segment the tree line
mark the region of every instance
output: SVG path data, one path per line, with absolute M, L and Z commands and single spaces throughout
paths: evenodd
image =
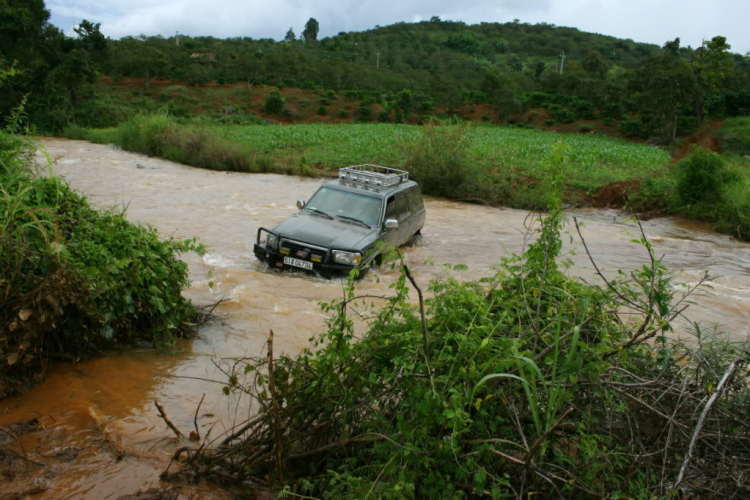
M 15 64 L 21 75 L 14 79 L 6 96 L 0 97 L 0 111 L 5 115 L 15 101 L 27 95 L 29 114 L 40 129 L 57 130 L 69 123 L 81 102 L 92 96 L 92 84 L 101 74 L 117 79 L 137 77 L 147 86 L 156 78 L 197 85 L 209 82 L 246 84 L 391 94 L 408 90 L 447 110 L 469 104 L 490 102 L 502 120 L 535 104 L 544 105 L 559 122 L 592 115 L 595 109 L 601 118 L 619 119 L 632 118 L 625 128 L 629 134 L 643 137 L 658 136 L 667 141 L 701 123 L 707 117 L 750 114 L 750 56 L 733 53 L 725 37 L 716 36 L 696 48 L 681 46 L 679 38 L 660 47 L 543 23 L 531 24 L 521 22 L 468 24 L 435 17 L 420 23 L 398 23 L 361 32 L 344 32 L 318 40 L 319 22 L 311 17 L 298 38 L 291 27 L 282 41 L 245 37 L 227 38 L 175 36 L 128 36 L 118 40 L 105 39 L 94 22 L 82 21 L 71 38 L 49 23 L 49 15 L 42 0 L 7 0 L 0 10 L 0 59 L 6 68 Z

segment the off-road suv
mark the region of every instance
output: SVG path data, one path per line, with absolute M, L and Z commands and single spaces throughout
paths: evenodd
M 324 183 L 307 202 L 298 199 L 297 207 L 301 210 L 270 229 L 259 227 L 254 252 L 258 259 L 278 268 L 288 267 L 316 271 L 325 276 L 335 271 L 347 272 L 357 266 L 365 270 L 379 260 L 380 241 L 398 247 L 404 245 L 422 230 L 425 219 L 425 209 L 419 186 L 407 177 L 409 172 L 375 165 L 360 165 L 340 169 L 338 179 Z

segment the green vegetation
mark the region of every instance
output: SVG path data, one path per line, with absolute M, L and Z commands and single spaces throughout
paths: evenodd
M 695 219 L 714 222 L 719 231 L 726 232 L 745 240 L 750 240 L 750 186 L 750 162 L 739 160 L 731 162 L 714 153 L 706 151 L 697 151 L 678 164 L 676 191 L 673 207 L 674 211 Z
M 471 283 L 443 277 L 431 283 L 424 310 L 408 301 L 409 283 L 417 284 L 404 262 L 390 298 L 377 306 L 355 289 L 354 271 L 341 300 L 320 304 L 331 316 L 326 332 L 313 338 L 310 348 L 294 357 L 274 354 L 272 332 L 267 355 L 226 361 L 224 394 L 239 393 L 252 398 L 253 415 L 215 450 L 188 451 L 183 471 L 197 478 L 244 484 L 271 477 L 284 498 L 356 499 L 565 498 L 676 498 L 685 492 L 706 499 L 745 495 L 750 487 L 742 471 L 749 456 L 747 345 L 733 345 L 699 331 L 698 345 L 668 341 L 667 334 L 679 310 L 672 282 L 645 237 L 639 239 L 651 261 L 640 269 L 598 286 L 568 276 L 560 238 L 563 222 L 559 209 L 543 220 L 536 239 L 523 256 L 508 257 L 496 274 Z M 691 436 L 712 393 L 719 398 L 701 428 L 700 439 L 691 444 Z M 366 332 L 355 334 L 352 317 L 367 317 Z M 565 170 L 556 170 L 549 183 L 559 188 Z M 560 167 L 565 153 L 559 147 L 554 154 Z M 626 308 L 632 314 L 626 323 L 618 313 Z
M 455 141 L 461 142 L 460 153 L 461 171 L 470 171 L 461 184 L 449 187 L 456 199 L 482 199 L 490 203 L 526 208 L 543 208 L 533 191 L 541 189 L 540 181 L 547 176 L 551 162 L 549 154 L 552 145 L 561 141 L 569 150 L 567 173 L 569 191 L 565 201 L 569 203 L 579 202 L 596 193 L 597 189 L 611 182 L 645 179 L 665 172 L 669 157 L 667 153 L 655 147 L 633 144 L 601 135 L 564 135 L 523 129 L 482 126 L 432 126 L 424 127 L 384 124 L 342 126 L 332 125 L 310 125 L 222 128 L 222 135 L 268 155 L 282 150 L 286 156 L 294 154 L 305 157 L 308 162 L 326 170 L 333 171 L 343 166 L 359 163 L 378 163 L 414 169 L 416 178 L 423 184 L 433 186 L 433 179 L 424 173 L 432 170 L 431 164 L 445 165 L 457 161 L 456 156 L 442 157 L 443 151 L 453 150 Z M 423 153 L 414 152 L 414 146 L 433 141 L 422 161 L 415 158 Z M 446 194 L 439 188 L 427 187 L 427 194 Z M 439 139 L 434 138 L 435 134 L 445 134 Z
M 507 127 L 468 125 L 435 125 L 421 126 L 390 124 L 330 125 L 253 125 L 249 126 L 183 125 L 166 115 L 138 115 L 115 129 L 85 129 L 73 126 L 66 128 L 66 137 L 116 144 L 125 149 L 208 169 L 250 172 L 272 172 L 305 175 L 333 175 L 340 167 L 363 163 L 385 164 L 408 169 L 426 193 L 453 199 L 530 209 L 549 209 L 551 196 L 549 179 L 555 160 L 549 153 L 558 142 L 565 149 L 563 201 L 570 206 L 591 203 L 605 186 L 615 183 L 630 183 L 636 192 L 625 198 L 629 208 L 641 211 L 660 211 L 715 223 L 716 230 L 750 241 L 750 171 L 747 160 L 740 157 L 724 157 L 708 152 L 696 153 L 675 167 L 669 167 L 669 154 L 656 147 L 631 143 L 598 134 L 562 134 Z
M 285 102 L 283 98 L 282 98 L 278 89 L 273 89 L 265 102 L 264 111 L 268 114 L 279 114 L 283 111 Z
M 139 339 L 161 346 L 170 345 L 186 331 L 186 323 L 194 321 L 196 310 L 180 293 L 188 284 L 187 265 L 176 257 L 180 252 L 203 250 L 195 241 L 160 240 L 154 228 L 128 223 L 121 210 L 95 211 L 85 198 L 75 193 L 58 177 L 37 175 L 33 161 L 37 145 L 27 138 L 0 130 L 0 398 L 25 389 L 27 382 L 40 380 L 50 359 L 73 360 Z
M 648 179 L 637 194 L 629 202 L 631 208 L 638 210 L 653 209 L 713 223 L 716 230 L 733 236 L 745 241 L 750 241 L 750 161 L 739 157 L 722 156 L 706 150 L 696 149 L 661 178 Z
M 717 133 L 720 139 L 723 152 L 729 154 L 736 154 L 746 156 L 750 156 L 750 117 L 745 117 L 741 118 L 731 118 L 726 120 L 723 126 Z
M 177 117 L 216 113 L 231 103 L 248 112 L 265 112 L 276 120 L 301 121 L 314 117 L 314 107 L 295 102 L 296 96 L 288 96 L 285 109 L 281 94 L 264 95 L 259 86 L 306 89 L 332 101 L 338 95 L 365 108 L 381 104 L 397 123 L 425 123 L 427 114 L 458 114 L 462 108 L 481 104 L 490 106 L 497 121 L 507 122 L 542 105 L 558 125 L 578 119 L 630 119 L 640 123 L 634 136 L 669 142 L 703 124 L 706 117 L 738 117 L 750 113 L 750 57 L 732 53 L 729 41 L 718 34 L 697 48 L 681 47 L 678 38 L 659 47 L 542 23 L 534 25 L 522 22 L 469 24 L 438 19 L 416 23 L 398 23 L 357 33 L 344 33 L 318 40 L 319 24 L 311 17 L 298 39 L 291 28 L 286 40 L 197 37 L 140 36 L 106 40 L 96 24 L 83 20 L 71 39 L 51 25 L 42 0 L 7 0 L 0 10 L 0 64 L 9 67 L 15 64 L 21 75 L 0 97 L 0 116 L 4 116 L 22 96 L 28 95 L 31 122 L 45 132 L 58 132 L 70 124 L 111 128 L 138 112 L 166 111 Z M 351 110 L 329 109 L 330 116 L 370 121 L 377 111 L 357 113 Z M 566 53 L 564 72 L 559 67 L 559 52 Z M 110 86 L 119 86 L 126 95 L 114 96 Z M 99 75 L 107 75 L 104 85 L 93 85 Z M 548 95 L 544 105 L 533 95 Z M 265 106 L 257 102 L 258 93 L 267 101 Z
M 552 161 L 549 152 L 554 144 L 561 142 L 569 152 L 566 162 L 566 203 L 583 203 L 606 184 L 631 180 L 641 181 L 665 173 L 669 155 L 656 147 L 633 144 L 601 135 L 563 135 L 523 129 L 482 126 L 414 126 L 391 124 L 263 126 L 182 126 L 166 115 L 137 117 L 108 132 L 71 127 L 66 130 L 66 137 L 103 142 L 114 142 L 122 148 L 205 168 L 251 172 L 313 173 L 307 165 L 334 174 L 340 167 L 362 163 L 373 163 L 408 168 L 423 186 L 426 193 L 454 198 L 522 208 L 547 208 L 548 187 L 543 180 L 548 177 Z

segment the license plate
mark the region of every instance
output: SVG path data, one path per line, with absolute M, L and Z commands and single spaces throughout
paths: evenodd
M 305 261 L 289 257 L 284 257 L 283 261 L 285 265 L 288 265 L 308 270 L 312 270 L 313 266 L 312 262 Z

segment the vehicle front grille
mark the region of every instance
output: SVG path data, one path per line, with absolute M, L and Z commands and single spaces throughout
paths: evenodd
M 280 247 L 281 248 L 290 250 L 289 256 L 292 257 L 304 260 L 316 262 L 326 262 L 327 249 L 314 245 L 310 245 L 300 241 L 284 239 L 282 237 Z M 312 259 L 314 255 L 319 259 Z

